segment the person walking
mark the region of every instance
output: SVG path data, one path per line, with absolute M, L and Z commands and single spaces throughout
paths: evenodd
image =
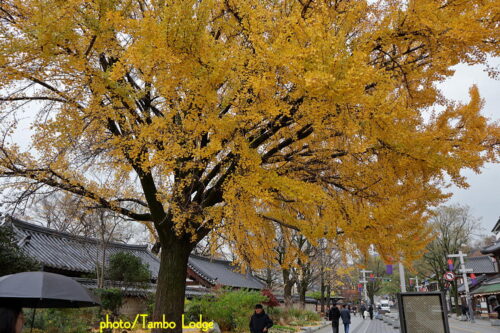
M 329 320 L 331 320 L 332 324 L 332 329 L 333 333 L 339 333 L 339 323 L 341 315 L 340 316 L 340 311 L 337 304 L 335 302 L 329 312 Z
M 24 316 L 21 308 L 14 308 L 0 307 L 0 333 L 21 333 L 24 323 Z
M 255 311 L 253 315 L 251 317 L 249 326 L 250 328 L 250 332 L 253 333 L 263 333 L 267 332 L 269 328 L 273 327 L 273 322 L 265 312 L 262 305 L 258 303 L 255 307 Z
M 340 316 L 341 316 L 344 327 L 344 333 L 349 333 L 349 329 L 351 322 L 350 310 L 347 308 L 345 304 L 342 305 L 342 310 L 340 310 Z
M 365 319 L 366 306 L 363 301 L 360 306 L 360 310 L 362 318 Z
M 373 320 L 373 314 L 374 310 L 372 304 L 370 304 L 368 310 L 369 315 L 371 320 Z

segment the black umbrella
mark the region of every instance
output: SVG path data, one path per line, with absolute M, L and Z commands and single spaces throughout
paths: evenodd
M 100 306 L 99 301 L 83 286 L 71 278 L 58 274 L 43 272 L 24 272 L 0 277 L 0 305 L 35 308 L 70 308 Z
M 71 278 L 58 274 L 43 272 L 24 272 L 0 277 L 0 306 L 9 307 L 48 308 L 73 308 L 99 306 L 99 301 L 83 286 Z M 33 311 L 32 326 L 34 321 L 35 311 Z

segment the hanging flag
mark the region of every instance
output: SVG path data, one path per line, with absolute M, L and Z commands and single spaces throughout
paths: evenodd
M 387 266 L 386 264 L 386 274 L 391 275 L 393 274 L 393 266 L 392 264 L 388 264 Z
M 370 280 L 373 281 L 374 281 L 374 274 L 370 274 Z
M 410 277 L 409 282 L 410 286 L 413 286 L 413 279 L 411 278 Z
M 449 270 L 452 271 L 454 270 L 453 261 L 452 259 L 448 259 L 447 261 Z
M 475 285 L 477 283 L 477 279 L 475 274 L 473 273 L 471 273 L 470 276 L 472 285 Z

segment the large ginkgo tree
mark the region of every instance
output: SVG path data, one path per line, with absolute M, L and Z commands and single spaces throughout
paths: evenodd
M 225 239 L 241 261 L 258 267 L 270 259 L 277 230 L 295 229 L 312 241 L 321 238 L 333 239 L 342 250 L 364 252 L 373 244 L 385 259 L 409 260 L 419 254 L 430 236 L 426 223 L 428 208 L 447 198 L 442 189 L 448 180 L 459 186 L 467 186 L 460 173 L 465 167 L 477 171 L 486 162 L 498 159 L 499 128 L 480 114 L 482 103 L 477 88 L 471 87 L 469 104 L 453 103 L 441 95 L 437 84 L 453 74 L 453 66 L 459 63 L 480 64 L 499 54 L 499 3 L 495 0 L 410 0 L 406 1 L 324 0 L 4 0 L 0 2 L 0 112 L 4 134 L 0 149 L 0 174 L 8 179 L 3 184 L 24 197 L 51 187 L 83 198 L 91 208 L 108 209 L 150 226 L 162 248 L 154 317 L 178 321 L 183 310 L 187 261 L 190 252 L 201 239 Z M 22 142 L 15 123 L 21 116 L 32 120 L 30 145 Z

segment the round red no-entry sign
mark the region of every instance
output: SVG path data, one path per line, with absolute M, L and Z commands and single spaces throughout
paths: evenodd
M 452 281 L 455 279 L 455 274 L 452 272 L 446 272 L 444 275 L 444 279 L 451 282 Z

